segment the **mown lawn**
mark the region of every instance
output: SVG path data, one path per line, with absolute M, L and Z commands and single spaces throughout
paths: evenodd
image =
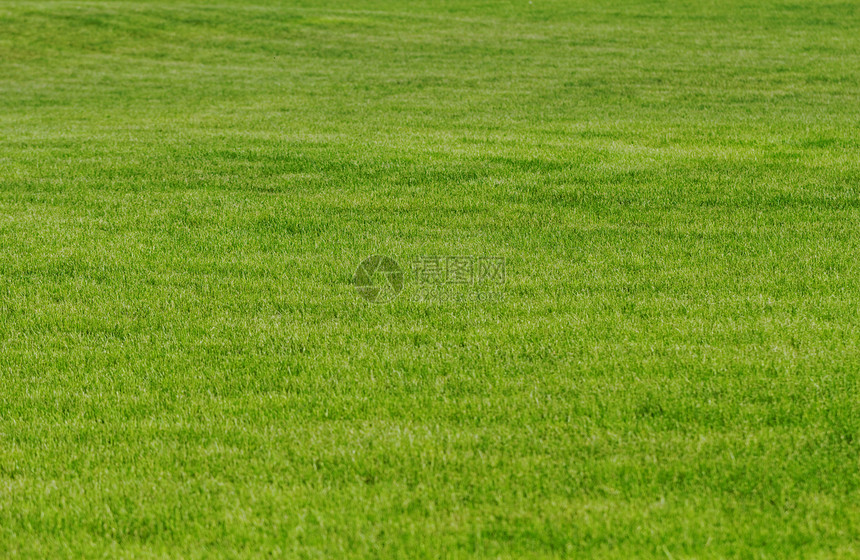
M 860 6 L 853 1 L 657 2 L 411 0 L 35 1 L 0 2 L 0 556 L 7 558 L 448 558 L 857 558 L 860 553 Z M 504 283 L 445 284 L 426 298 L 419 265 L 429 256 L 504 259 Z M 368 303 L 353 286 L 358 265 L 372 254 L 391 256 L 404 270 L 404 290 L 390 303 Z

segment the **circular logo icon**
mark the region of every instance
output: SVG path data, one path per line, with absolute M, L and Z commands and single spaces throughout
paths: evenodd
M 386 256 L 372 255 L 361 263 L 355 273 L 354 282 L 357 291 L 360 296 L 372 303 L 385 303 L 391 301 L 402 291 L 404 284 L 404 274 L 395 260 Z

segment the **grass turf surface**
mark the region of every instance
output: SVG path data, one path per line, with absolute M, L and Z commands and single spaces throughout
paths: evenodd
M 854 2 L 503 2 L 359 0 L 355 2 L 14 2 L 0 4 L 0 555 L 6 557 L 483 557 L 856 558 L 860 540 L 860 282 L 860 141 L 860 8 Z M 465 298 L 414 301 L 414 281 L 389 305 L 371 305 L 358 297 L 351 283 L 357 264 L 373 252 L 392 256 L 404 266 L 419 255 L 490 255 L 508 259 L 503 297 L 487 301 Z

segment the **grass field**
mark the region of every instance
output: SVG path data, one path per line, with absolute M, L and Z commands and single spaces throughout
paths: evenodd
M 351 0 L 346 1 L 5 1 L 0 14 L 0 558 L 448 558 L 858 558 L 860 549 L 860 2 Z M 417 264 L 428 256 L 504 259 L 505 282 L 492 286 L 448 284 L 424 299 Z M 370 303 L 354 288 L 357 266 L 372 254 L 390 256 L 404 271 L 404 290 L 390 303 Z

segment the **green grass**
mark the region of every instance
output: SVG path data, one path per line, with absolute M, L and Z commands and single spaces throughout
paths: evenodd
M 0 552 L 3 558 L 293 557 L 298 558 L 857 558 L 860 549 L 860 3 L 846 1 L 658 2 L 407 0 L 170 2 L 8 1 L 0 4 Z M 385 306 L 364 302 L 351 283 L 357 265 L 370 254 L 392 255 L 405 269 L 422 254 L 505 257 L 507 278 L 500 297 L 481 300 L 469 286 L 420 302 L 410 270 L 404 294 Z

